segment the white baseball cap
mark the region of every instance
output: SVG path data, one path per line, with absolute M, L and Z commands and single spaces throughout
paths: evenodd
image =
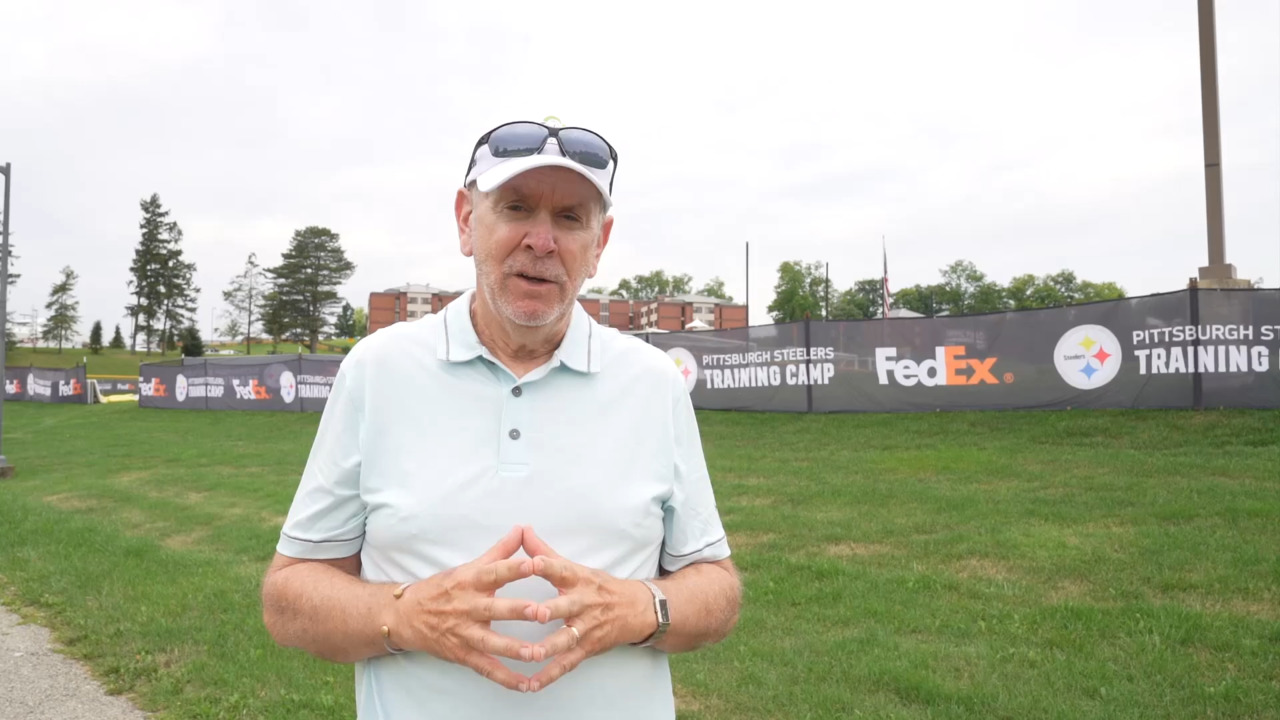
M 489 192 L 521 173 L 539 167 L 557 166 L 573 170 L 592 182 L 603 197 L 606 213 L 611 207 L 611 186 L 616 167 L 616 154 L 611 145 L 595 132 L 579 128 L 555 128 L 537 123 L 506 123 L 485 134 L 475 148 L 464 186 L 474 182 L 480 191 Z M 518 155 L 511 157 L 494 156 L 493 145 L 501 140 L 501 135 L 493 137 L 506 129 L 518 133 L 522 128 L 527 132 L 536 129 L 530 126 L 546 127 L 547 133 L 537 154 Z M 600 142 L 609 154 L 604 157 L 593 147 L 583 149 L 572 146 L 579 141 Z M 566 152 L 556 133 L 564 133 L 571 146 Z M 590 165 L 574 160 L 572 154 L 592 161 Z M 593 167 L 603 162 L 605 167 Z

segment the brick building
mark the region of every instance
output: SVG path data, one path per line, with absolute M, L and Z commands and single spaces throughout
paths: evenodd
M 578 303 L 601 325 L 624 331 L 635 332 L 649 330 L 680 331 L 688 329 L 726 329 L 747 327 L 746 307 L 714 298 L 696 295 L 680 295 L 651 300 L 628 300 L 607 295 L 587 293 L 579 296 Z M 370 294 L 367 332 L 371 333 L 396 322 L 416 320 L 429 314 L 437 313 L 453 300 L 461 295 L 461 291 L 447 291 L 427 285 L 411 284 Z

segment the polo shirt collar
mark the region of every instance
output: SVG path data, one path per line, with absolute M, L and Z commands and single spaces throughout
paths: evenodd
M 471 288 L 446 306 L 442 314 L 437 356 L 440 360 L 457 363 L 470 361 L 480 356 L 491 356 L 480 340 L 473 325 L 470 310 L 475 291 Z M 584 373 L 595 373 L 600 371 L 600 343 L 595 322 L 575 299 L 568 329 L 559 347 L 553 357 L 553 362 L 563 364 L 573 370 Z

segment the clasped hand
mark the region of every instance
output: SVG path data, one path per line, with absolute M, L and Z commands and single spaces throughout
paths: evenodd
M 423 652 L 473 669 L 482 676 L 506 688 L 523 692 L 537 692 L 574 669 L 584 660 L 623 644 L 642 640 L 656 628 L 656 618 L 646 627 L 645 607 L 652 607 L 650 592 L 639 582 L 618 579 L 604 572 L 576 564 L 560 556 L 528 527 L 517 526 L 477 559 L 410 585 L 393 607 L 393 640 L 403 649 Z M 527 643 L 492 631 L 492 621 L 527 621 L 545 624 L 560 619 L 578 632 L 563 627 L 537 643 Z M 559 590 L 558 596 L 544 603 L 495 596 L 496 591 L 509 583 L 535 575 L 544 578 Z M 530 678 L 516 673 L 498 661 L 497 656 L 528 662 L 552 661 Z M 523 547 L 529 558 L 511 557 Z

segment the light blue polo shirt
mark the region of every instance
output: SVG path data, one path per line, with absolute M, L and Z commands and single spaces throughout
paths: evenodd
M 424 578 L 475 559 L 516 524 L 528 524 L 564 557 L 622 578 L 646 579 L 696 562 L 722 560 L 731 554 L 716 507 L 689 393 L 671 358 L 645 342 L 599 325 L 576 303 L 564 341 L 550 361 L 518 381 L 478 340 L 468 312 L 474 291 L 468 291 L 437 315 L 383 329 L 357 343 L 340 368 L 277 548 L 282 555 L 307 559 L 333 559 L 360 553 L 363 578 L 376 582 L 404 582 Z M 667 655 L 654 649 L 626 646 L 592 658 L 542 692 L 524 694 L 506 690 L 468 669 L 419 652 L 380 657 L 356 663 L 356 701 L 359 718 L 386 720 L 410 718 L 635 719 L 675 718 Z M 506 586 L 498 595 L 544 601 L 557 593 L 549 583 L 535 576 Z M 535 642 L 556 630 L 562 623 L 495 622 L 494 631 Z M 510 667 L 530 677 L 544 664 L 503 660 Z

